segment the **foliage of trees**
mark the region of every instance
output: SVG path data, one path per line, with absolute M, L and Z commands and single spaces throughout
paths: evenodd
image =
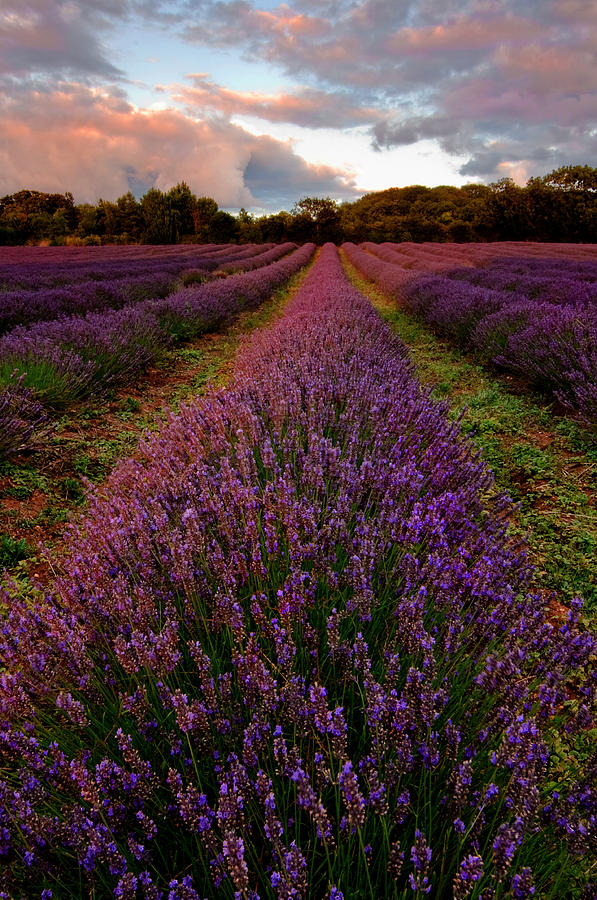
M 354 202 L 339 204 L 329 197 L 302 197 L 290 211 L 255 217 L 242 208 L 237 216 L 220 209 L 213 198 L 195 196 L 184 180 L 166 192 L 153 187 L 138 201 L 130 191 L 113 202 L 99 199 L 97 204 L 74 204 L 72 193 L 50 194 L 26 189 L 0 199 L 0 244 L 39 243 L 174 243 L 182 241 L 229 243 L 297 241 L 323 243 L 327 241 L 454 241 L 523 240 L 576 242 L 597 242 L 597 168 L 578 165 L 561 167 L 544 176 L 531 178 L 523 188 L 507 177 L 489 185 L 469 184 L 462 187 L 413 185 L 366 194 Z

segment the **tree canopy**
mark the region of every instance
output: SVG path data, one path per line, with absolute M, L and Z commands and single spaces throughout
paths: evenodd
M 165 192 L 153 187 L 138 201 L 130 191 L 113 202 L 99 199 L 96 204 L 75 204 L 71 193 L 51 194 L 27 189 L 0 198 L 0 243 L 174 243 L 182 241 L 227 243 L 231 242 L 330 241 L 450 241 L 527 240 L 573 242 L 597 242 L 597 169 L 586 165 L 566 165 L 544 176 L 531 178 L 523 188 L 507 177 L 489 185 L 467 184 L 462 187 L 414 185 L 369 193 L 353 202 L 340 203 L 329 197 L 302 197 L 287 211 L 255 217 L 242 208 L 236 216 L 220 208 L 212 197 L 196 197 L 184 180 Z

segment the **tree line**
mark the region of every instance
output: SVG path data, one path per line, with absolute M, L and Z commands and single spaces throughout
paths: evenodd
M 165 192 L 153 187 L 138 201 L 130 191 L 113 202 L 99 199 L 96 204 L 75 204 L 73 195 L 24 190 L 0 198 L 0 244 L 71 244 L 139 243 L 158 244 L 184 242 L 242 243 L 326 241 L 407 241 L 420 242 L 520 240 L 597 243 L 597 167 L 563 166 L 545 176 L 531 178 L 523 188 L 507 177 L 488 185 L 476 184 L 430 187 L 415 185 L 370 193 L 353 202 L 338 203 L 329 197 L 304 197 L 289 211 L 255 217 L 242 208 L 236 216 L 220 208 L 213 198 L 195 196 L 184 180 Z

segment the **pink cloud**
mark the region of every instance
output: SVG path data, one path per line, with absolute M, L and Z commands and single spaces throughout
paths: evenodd
M 188 75 L 193 86 L 177 85 L 170 88 L 174 100 L 196 110 L 209 111 L 227 116 L 240 115 L 254 116 L 273 122 L 290 122 L 301 126 L 320 128 L 347 127 L 373 123 L 381 117 L 380 111 L 370 107 L 354 105 L 346 95 L 310 89 L 302 89 L 295 93 L 267 94 L 256 92 L 244 92 L 234 91 L 213 83 L 203 74 Z
M 505 82 L 522 84 L 529 91 L 538 96 L 590 93 L 597 93 L 597 59 L 594 46 L 589 49 L 581 46 L 545 46 L 531 41 L 523 49 L 512 46 L 501 46 L 494 55 L 493 62 Z
M 445 115 L 469 122 L 494 120 L 505 122 L 520 123 L 526 127 L 546 123 L 545 100 L 549 102 L 548 124 L 570 127 L 577 125 L 582 127 L 597 119 L 597 92 L 563 96 L 559 93 L 556 75 L 549 79 L 546 74 L 545 80 L 537 85 L 525 83 L 524 79 L 520 81 L 485 78 L 466 80 L 448 89 L 440 97 L 441 108 Z
M 593 26 L 597 26 L 597 6 L 593 0 L 556 0 L 547 6 L 547 14 L 550 19 L 562 22 L 568 24 L 573 23 L 574 27 Z
M 98 34 L 105 22 L 100 5 L 86 7 L 77 2 L 63 3 L 56 0 L 3 0 L 0 16 L 0 70 L 13 75 L 76 72 L 82 75 L 118 78 L 124 74 L 109 61 L 98 38 Z
M 293 13 L 288 6 L 284 4 L 277 9 L 275 13 L 260 10 L 255 13 L 255 20 L 262 25 L 262 30 L 282 33 L 290 38 L 296 36 L 311 38 L 318 37 L 329 31 L 329 23 L 325 19 L 307 15 Z
M 538 23 L 522 17 L 507 14 L 500 16 L 462 16 L 454 20 L 439 24 L 415 28 L 401 28 L 386 39 L 385 46 L 390 52 L 411 55 L 422 55 L 435 52 L 455 54 L 479 50 L 488 51 L 502 43 L 523 41 L 537 36 Z
M 268 199 L 273 205 L 277 190 L 281 206 L 303 193 L 326 193 L 347 197 L 355 194 L 350 175 L 328 166 L 312 167 L 294 153 L 291 145 L 266 136 L 257 137 L 229 123 L 206 120 L 198 121 L 176 110 L 136 110 L 120 98 L 70 83 L 54 93 L 31 92 L 16 102 L 5 102 L 0 108 L 0 127 L 3 137 L 0 153 L 0 194 L 7 194 L 24 187 L 48 191 L 71 190 L 78 201 L 115 198 L 129 190 L 130 179 L 165 190 L 184 178 L 196 194 L 212 196 L 222 206 L 234 207 L 264 205 L 261 197 L 252 190 L 253 185 L 263 187 L 263 169 L 275 158 L 276 169 Z M 294 185 L 295 195 L 288 197 L 288 185 Z

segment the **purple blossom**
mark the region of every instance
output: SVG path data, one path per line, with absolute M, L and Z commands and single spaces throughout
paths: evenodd
M 454 881 L 454 896 L 455 900 L 464 900 L 469 894 L 473 887 L 475 882 L 479 881 L 483 875 L 483 861 L 480 856 L 470 854 L 461 861 L 460 867 Z

